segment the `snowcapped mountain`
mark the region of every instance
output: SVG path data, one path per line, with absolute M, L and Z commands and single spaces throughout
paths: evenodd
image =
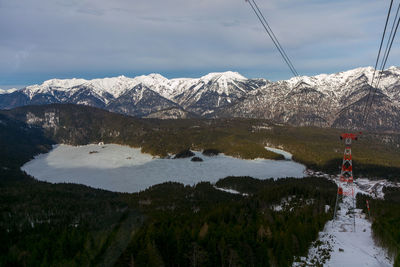
M 200 115 L 205 115 L 213 113 L 218 109 L 225 107 L 237 102 L 247 96 L 249 92 L 267 84 L 268 80 L 259 79 L 255 80 L 246 78 L 238 73 L 232 72 L 227 72 L 223 73 L 211 73 L 198 79 L 190 80 L 190 86 L 177 95 L 173 96 L 173 100 L 187 110 Z
M 370 85 L 374 71 L 372 67 L 361 68 L 329 75 L 323 74 L 311 77 L 305 76 L 293 78 L 287 81 L 280 81 L 268 84 L 250 92 L 244 100 L 236 103 L 218 112 L 217 116 L 226 116 L 260 118 L 270 119 L 295 125 L 328 127 L 329 126 L 348 128 L 356 126 L 362 127 L 361 122 L 368 93 L 376 90 Z M 391 67 L 383 73 L 367 123 L 370 127 L 382 129 L 400 129 L 400 97 L 399 93 L 400 85 L 400 68 Z
M 322 74 L 311 77 L 307 76 L 297 77 L 284 81 L 273 82 L 263 79 L 248 79 L 236 72 L 211 73 L 199 78 L 184 78 L 168 79 L 158 74 L 151 74 L 131 78 L 123 76 L 110 78 L 87 80 L 83 79 L 49 80 L 40 85 L 32 85 L 17 91 L 0 91 L 0 109 L 8 109 L 29 104 L 71 103 L 88 105 L 134 116 L 156 118 L 183 118 L 195 116 L 218 117 L 241 117 L 264 118 L 296 125 L 304 125 L 346 127 L 354 126 L 361 119 L 368 92 L 375 89 L 370 86 L 374 71 L 372 67 L 354 69 L 334 74 Z M 391 129 L 400 129 L 400 67 L 391 67 L 383 72 L 368 123 L 374 128 Z
M 153 74 L 131 78 L 123 76 L 93 80 L 75 79 L 60 80 L 56 79 L 49 80 L 40 85 L 33 85 L 9 94 L 5 94 L 0 97 L 0 109 L 8 109 L 25 105 L 36 104 L 67 103 L 82 104 L 106 109 L 117 112 L 135 116 L 146 117 L 177 118 L 203 115 L 204 111 L 213 113 L 217 109 L 244 97 L 249 91 L 265 84 L 265 80 L 250 81 L 238 73 L 230 72 L 224 73 L 212 73 L 200 78 L 167 79 L 159 74 Z

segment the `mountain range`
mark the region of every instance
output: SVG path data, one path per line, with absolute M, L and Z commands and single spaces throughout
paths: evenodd
M 275 82 L 264 79 L 249 79 L 236 72 L 211 73 L 200 78 L 184 78 L 168 79 L 158 74 L 130 78 L 123 76 L 109 78 L 88 80 L 82 79 L 49 80 L 40 85 L 32 85 L 18 90 L 0 91 L 0 109 L 9 109 L 26 105 L 38 105 L 56 103 L 72 103 L 92 106 L 132 116 L 148 118 L 176 118 L 205 117 L 209 118 L 230 117 L 263 118 L 294 125 L 347 128 L 359 127 L 386 130 L 400 130 L 400 67 L 391 67 L 383 72 L 378 88 L 370 87 L 374 70 L 371 66 L 333 74 L 295 77 L 289 80 Z M 366 123 L 361 125 L 369 90 L 376 91 L 373 104 Z

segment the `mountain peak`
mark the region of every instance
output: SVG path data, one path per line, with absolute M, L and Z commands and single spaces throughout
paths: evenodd
M 88 81 L 84 79 L 71 78 L 73 79 L 52 79 L 45 81 L 42 83 L 41 87 L 45 87 L 49 88 L 51 87 L 66 88 L 70 88 L 82 84 Z
M 390 66 L 387 70 L 394 72 L 399 72 L 400 74 L 400 67 L 392 66 Z
M 237 72 L 227 71 L 225 72 L 216 72 L 210 73 L 206 75 L 201 77 L 200 80 L 204 80 L 206 81 L 223 79 L 224 80 L 243 80 L 248 79 Z
M 163 80 L 168 79 L 166 78 L 160 74 L 156 73 L 152 73 L 146 76 L 156 79 L 157 79 Z
M 164 82 L 168 81 L 168 79 L 161 75 L 157 73 L 150 73 L 152 74 L 138 76 L 134 78 L 138 83 L 142 83 L 145 85 L 152 85 L 156 83 Z
M 134 80 L 134 79 L 120 75 L 122 76 L 107 78 L 103 78 L 90 80 L 84 85 L 91 87 L 99 93 L 101 93 L 105 92 L 109 93 L 115 97 L 117 97 L 121 95 L 128 90 L 132 88 L 137 84 Z

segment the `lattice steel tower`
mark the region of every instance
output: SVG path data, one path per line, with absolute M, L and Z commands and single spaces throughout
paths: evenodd
M 334 216 L 334 220 L 336 220 L 338 204 L 339 204 L 339 199 L 343 199 L 343 196 L 352 197 L 353 211 L 353 229 L 355 232 L 355 206 L 354 185 L 353 183 L 354 179 L 353 175 L 352 158 L 351 146 L 353 140 L 357 140 L 358 138 L 356 134 L 348 133 L 344 133 L 340 135 L 340 139 L 345 141 L 345 147 L 344 154 L 341 171 L 340 178 L 338 185 L 337 197 L 335 207 Z

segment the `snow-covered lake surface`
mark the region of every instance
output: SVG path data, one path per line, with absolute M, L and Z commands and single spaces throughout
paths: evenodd
M 148 154 L 144 154 L 138 149 L 112 144 L 100 145 L 89 145 L 76 147 L 65 145 L 57 145 L 49 153 L 39 155 L 33 160 L 25 164 L 21 169 L 39 180 L 55 183 L 65 182 L 82 184 L 97 188 L 120 192 L 137 192 L 145 189 L 153 185 L 169 181 L 179 182 L 189 186 L 202 181 L 208 181 L 213 183 L 222 178 L 229 176 L 249 176 L 261 179 L 271 178 L 304 177 L 305 166 L 292 161 L 279 161 L 259 159 L 253 160 L 244 160 L 222 155 L 211 157 L 204 156 L 199 152 L 195 152 L 196 156 L 201 157 L 204 162 L 192 162 L 190 158 L 180 159 L 165 159 L 155 158 Z

